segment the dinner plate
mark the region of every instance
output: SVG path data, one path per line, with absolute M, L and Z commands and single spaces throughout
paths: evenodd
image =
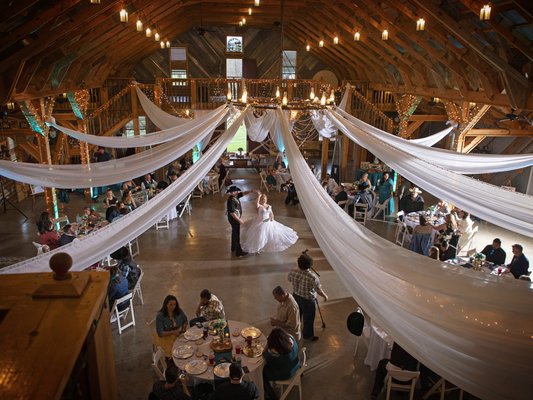
M 185 370 L 188 374 L 193 375 L 198 375 L 204 373 L 207 369 L 207 364 L 202 360 L 190 360 L 185 366 Z
M 185 339 L 192 341 L 198 340 L 199 339 L 203 337 L 203 333 L 201 330 L 195 329 L 189 329 L 191 330 L 187 330 L 184 334 Z
M 189 345 L 183 345 L 176 347 L 173 351 L 173 355 L 175 358 L 182 359 L 186 359 L 192 356 L 194 353 L 193 347 Z
M 245 338 L 246 338 L 251 335 L 252 339 L 258 338 L 262 334 L 260 330 L 254 327 L 246 327 L 241 330 L 241 335 Z
M 259 357 L 262 355 L 264 348 L 261 344 L 256 344 L 251 347 L 252 348 L 245 347 L 242 351 L 245 355 L 252 358 Z
M 229 376 L 229 368 L 231 364 L 232 363 L 225 362 L 219 364 L 215 366 L 213 371 L 215 375 L 221 378 L 228 378 Z

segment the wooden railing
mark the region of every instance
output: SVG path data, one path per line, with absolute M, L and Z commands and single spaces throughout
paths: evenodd
M 106 102 L 87 116 L 87 127 L 88 133 L 100 135 L 105 134 L 108 130 L 113 128 L 117 123 L 119 121 L 131 114 L 132 104 L 132 100 L 131 96 L 132 90 L 130 85 L 124 87 Z
M 348 112 L 367 123 L 385 131 L 392 133 L 393 129 L 393 120 L 386 115 L 371 102 L 356 90 L 352 90 L 351 99 L 351 106 Z

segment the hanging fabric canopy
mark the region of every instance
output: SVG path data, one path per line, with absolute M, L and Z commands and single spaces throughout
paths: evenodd
M 311 119 L 314 127 L 320 135 L 327 138 L 331 138 L 337 131 L 336 127 L 325 114 L 323 111 L 317 110 L 311 110 Z
M 355 126 L 335 112 L 329 110 L 328 115 L 341 131 L 353 141 L 366 148 L 384 162 L 409 180 L 432 194 L 498 226 L 529 236 L 533 236 L 533 197 L 521 193 L 509 191 L 444 169 L 434 165 L 414 155 L 410 154 L 376 138 Z
M 431 148 L 412 141 L 404 139 L 381 130 L 360 120 L 341 110 L 337 110 L 340 114 L 349 121 L 356 127 L 364 131 L 373 137 L 383 141 L 408 153 L 416 156 L 428 162 L 454 172 L 465 174 L 475 174 L 499 172 L 525 168 L 533 165 L 533 154 L 520 154 L 516 155 L 496 154 L 480 154 L 460 153 L 443 149 Z M 454 128 L 451 127 L 438 134 L 447 133 Z
M 187 135 L 197 129 L 199 124 L 209 120 L 216 115 L 221 115 L 226 113 L 226 105 L 222 105 L 216 109 L 212 110 L 193 120 L 183 120 L 186 122 L 177 126 L 160 131 L 131 137 L 117 137 L 92 135 L 70 129 L 48 121 L 47 125 L 54 127 L 67 135 L 82 141 L 99 146 L 110 148 L 131 148 L 151 146 L 167 142 L 185 135 Z
M 159 129 L 163 130 L 178 126 L 183 124 L 187 122 L 187 119 L 186 119 L 172 115 L 164 111 L 150 100 L 142 91 L 138 86 L 134 86 L 141 105 L 147 116 Z
M 245 118 L 245 123 L 247 130 L 247 134 L 250 140 L 257 142 L 263 142 L 267 137 L 270 131 L 274 130 L 274 125 L 276 117 L 276 113 L 272 110 L 265 109 L 262 115 L 257 116 L 251 111 Z
M 531 338 L 533 334 L 533 309 L 531 305 L 532 292 L 528 284 L 514 279 L 495 276 L 439 262 L 402 248 L 375 234 L 354 220 L 328 196 L 311 172 L 289 131 L 288 122 L 285 118 L 282 124 L 287 153 L 291 166 L 291 172 L 302 208 L 315 238 L 328 261 L 357 302 L 370 316 L 372 320 L 392 336 L 402 347 L 430 369 L 461 388 L 481 398 L 489 400 L 529 398 L 529 383 L 533 371 Z
M 173 183 L 152 199 L 133 211 L 110 224 L 80 239 L 52 251 L 7 267 L 0 270 L 1 274 L 12 273 L 22 273 L 49 272 L 49 260 L 51 256 L 59 252 L 66 252 L 72 256 L 74 263 L 71 271 L 80 271 L 101 260 L 109 254 L 137 237 L 152 226 L 173 207 L 182 201 L 197 186 L 199 181 L 206 175 L 225 150 L 238 129 L 242 123 L 247 110 L 245 110 L 207 152 L 182 175 Z
M 138 177 L 170 163 L 184 154 L 191 149 L 206 136 L 210 134 L 221 122 L 225 118 L 227 111 L 224 111 L 200 123 L 195 131 L 172 141 L 124 158 L 85 165 L 76 164 L 64 165 L 53 165 L 17 162 L 0 160 L 0 174 L 12 180 L 45 187 L 66 188 L 78 188 L 95 187 L 114 184 Z
M 450 126 L 450 128 L 445 129 L 432 135 L 423 138 L 413 139 L 409 139 L 409 143 L 414 143 L 425 146 L 430 147 L 434 145 L 446 137 L 456 126 L 454 125 L 455 126 Z M 447 124 L 449 124 L 448 121 Z

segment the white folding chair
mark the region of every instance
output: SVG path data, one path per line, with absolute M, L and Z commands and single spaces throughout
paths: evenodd
M 262 187 L 264 187 L 266 192 L 269 193 L 269 186 L 266 180 L 267 175 L 265 171 L 262 171 L 259 173 L 261 181 L 260 186 L 260 191 Z
M 37 255 L 39 255 L 43 253 L 43 245 L 40 244 L 36 242 L 32 242 L 32 243 L 36 249 L 37 251 Z
M 218 182 L 220 175 L 221 174 L 217 174 L 211 177 L 210 178 L 209 183 L 209 187 L 212 192 L 213 195 L 220 192 L 220 188 L 219 187 Z
M 299 399 L 302 400 L 302 390 L 301 377 L 307 365 L 306 362 L 306 349 L 304 346 L 302 349 L 302 361 L 300 367 L 294 376 L 286 380 L 278 381 L 273 382 L 277 385 L 281 386 L 282 390 L 281 396 L 278 400 L 285 400 L 290 393 L 293 387 L 298 387 L 299 393 Z M 287 389 L 283 389 L 285 385 Z
M 362 224 L 366 226 L 366 223 L 368 211 L 368 204 L 364 203 L 354 203 L 354 218 L 357 222 L 361 222 Z
M 440 400 L 444 400 L 446 392 L 454 391 L 455 390 L 459 390 L 459 400 L 462 400 L 464 393 L 462 389 L 452 384 L 453 385 L 447 388 L 446 387 L 447 380 L 440 378 L 424 395 L 422 398 L 425 400 L 427 399 L 436 392 L 440 392 Z
M 387 389 L 386 396 L 386 400 L 390 400 L 390 394 L 392 390 L 397 391 L 409 392 L 409 400 L 413 400 L 416 382 L 420 374 L 420 371 L 413 371 L 403 370 L 400 368 L 389 362 L 386 366 L 388 373 L 386 380 L 386 385 Z
M 68 216 L 61 216 L 57 218 L 52 220 L 53 224 L 59 224 L 59 228 L 61 229 L 62 228 L 70 223 L 69 220 Z
M 155 226 L 156 230 L 163 229 L 169 229 L 169 223 L 168 216 L 166 213 L 160 220 L 156 222 Z
M 161 380 L 165 380 L 166 361 L 165 356 L 164 350 L 160 347 L 157 347 L 157 350 L 153 354 L 152 367 L 153 369 Z
M 127 328 L 131 326 L 135 326 L 135 319 L 133 306 L 132 301 L 133 293 L 128 293 L 128 294 L 114 301 L 111 312 L 111 323 L 117 322 L 119 333 L 120 334 Z M 120 320 L 126 320 L 128 315 L 131 310 L 131 321 L 127 323 L 123 324 Z M 122 310 L 118 310 L 118 306 L 126 302 L 128 303 L 126 308 Z
M 110 267 L 118 264 L 117 260 L 113 259 L 109 254 L 108 256 L 101 260 L 100 262 L 100 266 L 103 267 Z
M 140 249 L 138 241 L 138 238 L 135 238 L 135 239 L 129 242 L 128 241 L 128 245 L 129 251 L 132 257 L 136 257 L 137 256 L 140 254 Z M 135 251 L 134 249 L 135 247 Z
M 408 230 L 407 225 L 403 222 L 399 222 L 397 226 L 395 241 L 395 243 L 402 247 L 406 247 L 404 246 L 409 243 L 411 239 L 411 235 Z
M 475 226 L 469 234 L 463 245 L 461 242 L 461 240 L 459 240 L 457 248 L 457 255 L 465 251 L 465 255 L 469 256 L 475 254 L 475 252 L 474 239 L 477 234 L 479 230 L 479 226 Z M 474 250 L 473 254 L 472 250 Z
M 381 212 L 382 214 L 382 220 L 384 221 L 387 216 L 390 200 L 391 202 L 391 197 L 387 198 L 383 203 L 376 202 L 373 209 L 373 214 L 372 219 L 377 219 L 378 214 Z M 377 195 L 375 198 L 377 199 Z
M 203 181 L 200 181 L 196 187 L 194 189 L 192 193 L 192 197 L 195 198 L 203 198 L 203 191 L 204 193 L 203 185 Z
M 186 210 L 189 216 L 190 214 L 191 216 L 191 208 L 190 201 L 192 194 L 189 194 L 185 200 L 184 202 L 184 206 L 180 212 L 179 217 L 181 218 Z
M 139 277 L 136 283 L 132 292 L 133 297 L 137 296 L 142 304 L 144 304 L 143 299 L 141 284 L 144 274 L 144 272 L 140 266 L 138 266 L 140 272 Z

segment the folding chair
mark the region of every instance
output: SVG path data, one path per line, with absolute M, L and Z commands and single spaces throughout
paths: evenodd
M 37 255 L 39 255 L 43 253 L 43 245 L 40 244 L 36 242 L 32 242 L 32 243 L 36 249 L 37 251 Z
M 167 364 L 166 362 L 164 350 L 161 347 L 157 347 L 157 349 L 155 353 L 153 353 L 152 366 L 153 369 L 161 380 L 165 380 L 165 372 Z
M 196 187 L 194 189 L 192 193 L 192 197 L 195 198 L 203 198 L 203 190 L 204 192 L 203 185 L 203 181 L 200 181 Z
M 366 223 L 368 211 L 368 204 L 364 203 L 354 203 L 354 218 L 357 222 L 361 222 L 362 224 L 366 226 Z
M 116 300 L 113 304 L 111 311 L 111 323 L 117 322 L 119 333 L 120 334 L 127 328 L 131 326 L 135 326 L 135 319 L 133 306 L 132 301 L 133 293 L 128 293 L 128 294 Z M 131 310 L 131 321 L 125 324 L 122 323 L 121 320 L 126 320 L 128 315 Z M 126 302 L 127 301 L 128 305 L 124 310 L 119 310 L 118 306 Z
M 209 187 L 212 192 L 213 196 L 216 193 L 220 193 L 220 189 L 218 183 L 218 179 L 219 181 L 220 174 L 213 175 L 215 176 L 210 177 L 209 183 Z
M 386 366 L 388 373 L 386 380 L 386 385 L 387 389 L 386 396 L 386 400 L 390 400 L 390 393 L 392 390 L 396 391 L 400 391 L 409 392 L 409 400 L 413 400 L 416 382 L 420 374 L 420 371 L 413 371 L 403 370 L 393 364 L 389 362 Z
M 142 292 L 141 284 L 144 274 L 144 272 L 140 266 L 138 266 L 140 272 L 139 277 L 136 283 L 132 292 L 132 297 L 133 297 L 137 296 L 139 299 L 142 305 L 144 304 Z
M 140 249 L 138 241 L 138 238 L 135 238 L 135 239 L 129 242 L 128 241 L 128 246 L 131 256 L 134 257 L 138 256 L 140 253 Z M 133 249 L 135 246 L 135 252 Z
M 180 219 L 181 218 L 186 210 L 187 210 L 188 215 L 191 215 L 191 208 L 190 201 L 192 194 L 189 194 L 186 198 L 184 202 L 185 203 L 182 209 L 179 214 Z
M 264 172 L 266 171 L 261 171 L 259 174 L 261 180 L 260 187 L 260 191 L 262 187 L 264 187 L 266 192 L 269 193 L 269 186 L 266 180 L 267 174 Z
M 390 200 L 391 202 L 391 197 L 387 198 L 383 203 L 376 202 L 373 209 L 373 214 L 372 219 L 378 219 L 376 218 L 381 211 L 382 214 L 382 218 L 383 222 L 386 219 L 388 211 Z M 377 199 L 377 195 L 375 198 Z
M 282 390 L 281 396 L 278 400 L 285 400 L 290 393 L 293 387 L 298 387 L 299 393 L 299 399 L 302 400 L 302 390 L 301 377 L 307 365 L 306 362 L 306 349 L 304 346 L 302 349 L 302 361 L 300 367 L 294 376 L 286 380 L 278 381 L 273 382 L 277 385 L 281 386 Z M 285 385 L 287 389 L 283 390 L 283 388 Z
M 163 229 L 169 229 L 169 223 L 168 216 L 166 213 L 160 220 L 156 222 L 155 226 L 156 230 Z

